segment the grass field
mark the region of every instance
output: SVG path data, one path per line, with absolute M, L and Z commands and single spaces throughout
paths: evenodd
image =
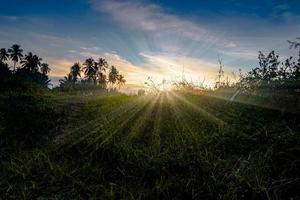
M 300 177 L 300 126 L 299 115 L 281 112 L 277 110 L 243 103 L 235 103 L 213 97 L 176 92 L 163 92 L 158 95 L 148 96 L 105 95 L 87 97 L 74 96 L 66 97 L 52 97 L 56 107 L 64 108 L 65 117 L 60 128 L 55 128 L 48 139 L 33 147 L 14 147 L 18 150 L 3 150 L 0 172 L 0 189 L 3 199 L 11 198 L 22 199 L 78 199 L 199 199 L 299 199 Z

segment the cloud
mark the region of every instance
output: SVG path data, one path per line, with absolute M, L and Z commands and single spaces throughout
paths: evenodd
M 151 71 L 156 72 L 158 77 L 163 78 L 167 80 L 180 80 L 184 75 L 187 80 L 192 80 L 196 82 L 205 78 L 207 83 L 211 84 L 215 80 L 217 72 L 219 67 L 217 63 L 213 63 L 197 58 L 188 57 L 172 56 L 165 54 L 155 54 L 139 53 L 146 58 L 147 62 L 146 68 L 147 67 L 151 68 Z M 236 70 L 230 66 L 225 66 L 225 72 L 231 77 L 231 71 Z
M 225 46 L 228 48 L 233 48 L 237 47 L 236 43 L 235 43 L 232 41 L 231 41 Z
M 51 69 L 50 75 L 53 76 L 58 77 L 62 77 L 68 74 L 70 70 L 70 68 L 74 63 L 76 61 L 65 59 L 61 59 L 49 58 L 47 59 Z
M 13 20 L 13 21 L 18 19 L 18 17 L 16 16 L 11 16 L 13 15 L 9 16 L 4 16 L 2 17 L 8 20 Z
M 212 45 L 223 46 L 229 42 L 220 36 L 217 36 L 200 24 L 195 22 L 169 13 L 159 6 L 155 4 L 147 4 L 136 1 L 120 1 L 116 0 L 106 1 L 93 0 L 93 5 L 94 9 L 100 12 L 110 15 L 113 20 L 126 30 L 133 31 L 142 35 L 146 38 L 151 38 L 151 43 L 147 46 L 154 46 L 158 48 L 158 50 L 166 52 L 179 53 L 188 55 L 193 49 L 198 47 L 204 49 L 206 49 Z M 144 49 L 140 49 L 140 51 L 144 51 Z
M 104 12 L 109 13 L 115 20 L 119 22 L 125 26 L 130 28 L 134 28 L 146 31 L 153 32 L 158 35 L 162 34 L 167 31 L 167 32 L 174 31 L 172 32 L 183 34 L 184 36 L 194 40 L 197 40 L 201 39 L 201 36 L 207 33 L 207 30 L 187 20 L 181 19 L 173 15 L 166 14 L 162 8 L 154 4 L 143 4 L 136 1 L 106 1 L 104 2 L 94 1 L 94 5 L 95 9 Z
M 144 63 L 140 65 L 136 65 L 127 60 L 115 52 L 90 52 L 86 51 L 84 54 L 85 58 L 92 57 L 96 58 L 100 57 L 104 57 L 108 62 L 110 66 L 112 65 L 116 66 L 120 73 L 124 75 L 127 81 L 126 84 L 126 90 L 131 91 L 143 86 L 148 77 L 152 77 L 157 83 L 164 79 L 170 82 L 181 80 L 184 68 L 184 77 L 189 81 L 191 80 L 196 83 L 205 79 L 207 85 L 212 85 L 215 79 L 218 68 L 217 63 L 212 63 L 196 58 L 165 54 L 161 53 L 145 53 L 141 52 L 139 55 L 145 59 Z M 53 68 L 50 75 L 55 78 L 64 76 L 68 73 L 70 68 L 75 61 L 76 60 L 60 59 L 48 59 L 50 64 Z M 234 69 L 230 66 L 226 66 L 226 71 L 230 78 L 231 73 Z M 76 55 L 82 55 L 82 53 L 71 51 Z M 84 62 L 84 59 L 80 60 Z

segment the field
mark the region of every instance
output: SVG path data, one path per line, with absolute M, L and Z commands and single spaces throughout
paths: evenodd
M 50 96 L 53 106 L 62 115 L 54 115 L 53 120 L 61 125 L 51 126 L 49 137 L 38 142 L 21 145 L 17 144 L 9 145 L 1 144 L 0 192 L 3 199 L 13 198 L 18 199 L 86 199 L 90 198 L 99 199 L 282 199 L 299 198 L 300 179 L 300 134 L 299 115 L 272 109 L 265 105 L 252 105 L 245 103 L 232 102 L 207 95 L 198 95 L 180 92 L 162 92 L 158 95 L 132 96 L 117 94 L 85 97 L 81 96 Z M 37 129 L 41 132 L 45 131 L 46 127 L 42 125 Z

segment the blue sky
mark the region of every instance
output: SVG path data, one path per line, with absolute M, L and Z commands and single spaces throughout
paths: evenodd
M 54 81 L 66 74 L 73 62 L 81 61 L 89 57 L 106 57 L 111 64 L 116 65 L 127 78 L 129 85 L 142 85 L 147 76 L 151 76 L 159 80 L 163 78 L 170 80 L 176 79 L 181 75 L 183 66 L 187 77 L 195 81 L 199 81 L 205 78 L 208 83 L 214 81 L 216 72 L 218 67 L 217 62 L 218 57 L 222 58 L 227 75 L 233 78 L 232 73 L 241 68 L 244 72 L 257 65 L 257 51 L 267 52 L 273 49 L 280 53 L 282 59 L 296 52 L 289 49 L 286 40 L 295 38 L 300 36 L 300 2 L 296 0 L 262 0 L 258 1 L 252 0 L 203 1 L 199 0 L 184 1 L 180 0 L 167 1 L 159 0 L 130 1 L 106 0 L 26 0 L 12 0 L 1 2 L 0 13 L 0 47 L 9 47 L 14 43 L 18 43 L 27 51 L 32 51 L 45 59 L 52 67 L 51 76 Z

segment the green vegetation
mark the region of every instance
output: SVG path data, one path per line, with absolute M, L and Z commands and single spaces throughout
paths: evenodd
M 175 89 L 171 91 L 159 91 L 155 82 L 150 77 L 147 82 L 152 94 L 146 94 L 144 90 L 139 90 L 138 95 L 126 95 L 117 92 L 117 85 L 122 86 L 126 80 L 113 65 L 106 74 L 107 62 L 101 58 L 97 61 L 90 58 L 83 63 L 83 79 L 81 79 L 82 69 L 80 63 L 76 63 L 71 67 L 69 75 L 61 83 L 60 87 L 53 90 L 47 89 L 49 66 L 42 63 L 39 57 L 29 53 L 23 58 L 19 44 L 14 46 L 8 51 L 1 49 L 0 78 L 1 88 L 0 105 L 0 196 L 4 199 L 300 199 L 300 136 L 299 63 L 290 58 L 288 64 L 279 62 L 274 52 L 267 56 L 259 55 L 259 67 L 242 76 L 238 83 L 230 84 L 223 81 L 223 69 L 220 67 L 216 90 L 211 90 L 196 87 L 184 80 L 175 84 Z M 7 61 L 10 57 L 13 64 L 12 71 L 8 66 Z M 96 91 L 91 95 L 85 95 L 85 90 Z
M 14 153 L 0 155 L 6 155 L 1 161 L 1 183 L 0 188 L 4 198 L 33 199 L 40 197 L 61 199 L 97 197 L 101 199 L 156 199 L 161 198 L 190 199 L 195 198 L 216 199 L 220 198 L 237 199 L 248 197 L 255 199 L 282 199 L 299 196 L 300 177 L 299 142 L 299 115 L 291 114 L 282 114 L 278 111 L 239 103 L 227 103 L 226 101 L 204 95 L 200 96 L 184 93 L 162 93 L 157 96 L 134 96 L 116 95 L 98 96 L 88 99 L 83 99 L 79 97 L 55 98 L 56 105 L 67 107 L 72 110 L 69 114 L 61 133 L 50 139 L 41 146 L 17 149 Z

